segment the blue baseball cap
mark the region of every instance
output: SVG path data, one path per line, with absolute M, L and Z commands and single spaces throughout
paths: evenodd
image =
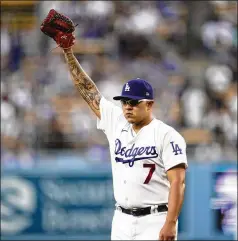
M 149 99 L 153 100 L 153 89 L 149 82 L 143 79 L 137 78 L 138 79 L 133 79 L 124 84 L 121 95 L 113 97 L 114 100 L 120 100 L 126 98 L 138 100 L 145 99 Z

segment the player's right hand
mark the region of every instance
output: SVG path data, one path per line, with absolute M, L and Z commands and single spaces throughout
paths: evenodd
M 69 48 L 73 46 L 75 42 L 75 35 L 74 37 L 75 26 L 72 20 L 68 17 L 60 13 L 59 13 L 53 9 L 51 9 L 46 17 L 42 23 L 40 28 L 43 33 L 52 38 L 56 41 L 57 45 L 62 48 L 65 49 Z
M 70 48 L 74 45 L 75 41 L 75 37 L 73 33 L 68 33 L 58 32 L 55 38 L 55 40 L 59 47 L 64 48 L 62 49 L 66 49 Z

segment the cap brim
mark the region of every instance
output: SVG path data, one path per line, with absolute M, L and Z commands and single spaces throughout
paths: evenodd
M 126 95 L 122 95 L 120 96 L 116 96 L 112 98 L 115 100 L 119 100 L 127 98 L 129 99 L 140 100 L 144 98 L 137 96 Z

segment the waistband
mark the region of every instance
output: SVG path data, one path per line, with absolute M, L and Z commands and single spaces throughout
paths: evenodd
M 118 205 L 117 204 L 116 209 L 124 213 L 135 216 L 143 216 L 148 215 L 154 213 L 160 212 L 164 212 L 168 211 L 168 208 L 166 204 L 161 204 L 163 205 L 157 205 L 149 207 L 141 208 L 134 208 L 128 209 Z

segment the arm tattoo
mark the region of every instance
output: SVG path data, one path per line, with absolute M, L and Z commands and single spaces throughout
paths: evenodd
M 68 64 L 71 76 L 77 89 L 83 98 L 90 106 L 93 110 L 99 110 L 99 104 L 101 99 L 101 95 L 97 88 L 95 84 L 91 79 L 85 72 L 75 57 L 72 52 L 65 52 L 65 58 Z

